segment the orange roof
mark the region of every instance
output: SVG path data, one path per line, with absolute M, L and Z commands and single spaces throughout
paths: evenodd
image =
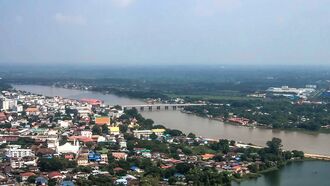
M 98 125 L 110 124 L 110 118 L 108 117 L 96 117 L 95 119 L 95 123 Z
M 215 155 L 213 154 L 205 154 L 200 156 L 202 156 L 202 159 L 206 160 L 209 159 L 213 158 Z
M 113 152 L 112 155 L 114 158 L 121 159 L 126 159 L 124 158 L 128 155 L 126 153 L 120 152 Z
M 94 141 L 92 139 L 84 136 L 70 136 L 69 139 L 71 141 L 77 140 L 81 141 L 85 143 L 90 141 Z
M 39 111 L 38 108 L 30 107 L 25 110 L 27 112 L 38 112 Z

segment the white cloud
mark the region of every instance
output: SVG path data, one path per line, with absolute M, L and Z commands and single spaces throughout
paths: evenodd
M 129 6 L 135 2 L 135 0 L 112 0 L 113 4 L 119 7 L 123 7 L 124 8 Z
M 54 17 L 54 18 L 57 23 L 64 24 L 68 24 L 85 25 L 86 23 L 86 21 L 84 17 L 79 15 L 65 15 L 62 13 L 56 13 Z

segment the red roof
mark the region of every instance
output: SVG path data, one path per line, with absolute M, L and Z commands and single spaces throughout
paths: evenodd
M 20 176 L 23 177 L 28 177 L 33 176 L 36 174 L 32 172 L 23 172 L 25 173 L 20 173 Z
M 58 178 L 62 177 L 62 174 L 61 173 L 57 171 L 53 171 L 53 172 L 48 173 L 48 177 L 49 179 Z
M 84 98 L 86 99 L 81 99 L 81 103 L 82 102 L 88 103 L 94 105 L 99 105 L 103 103 L 103 101 L 102 100 L 94 99 Z

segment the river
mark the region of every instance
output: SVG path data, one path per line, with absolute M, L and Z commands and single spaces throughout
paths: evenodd
M 232 186 L 313 186 L 311 185 L 320 186 L 329 186 L 330 184 L 329 171 L 330 173 L 330 162 L 318 161 L 306 161 L 302 162 L 293 162 L 289 163 L 285 166 L 278 170 L 265 173 L 259 178 L 246 180 L 240 183 L 233 182 Z
M 178 129 L 186 133 L 192 132 L 200 136 L 211 138 L 231 139 L 247 143 L 251 143 L 264 146 L 267 141 L 274 137 L 281 138 L 285 149 L 294 149 L 301 150 L 305 152 L 317 154 L 330 155 L 330 134 L 289 131 L 255 128 L 251 128 L 228 124 L 222 122 L 199 117 L 189 114 L 182 113 L 179 111 L 172 111 L 146 111 L 141 113 L 144 117 L 153 119 L 156 124 L 161 124 L 169 128 Z M 262 186 L 266 185 L 273 186 L 283 185 L 286 186 L 297 185 L 301 186 L 318 185 L 330 185 L 330 179 L 328 175 L 330 171 L 330 162 L 316 161 L 309 161 L 305 162 L 294 162 L 277 171 L 273 171 L 265 174 L 259 178 L 245 181 L 239 184 L 234 183 L 235 186 Z M 59 88 L 47 86 L 29 85 L 12 85 L 17 89 L 48 96 L 60 96 L 73 99 L 90 98 L 102 99 L 106 104 L 113 105 L 121 105 L 140 104 L 144 103 L 142 100 L 134 99 L 96 92 Z
M 307 153 L 330 155 L 330 134 L 319 133 L 311 132 L 289 131 L 258 128 L 250 128 L 236 125 L 226 124 L 222 122 L 199 117 L 191 114 L 187 114 L 176 111 L 167 110 L 169 111 L 151 111 L 153 112 L 146 111 L 141 113 L 144 117 L 153 119 L 155 123 L 163 125 L 169 128 L 178 129 L 186 133 L 192 132 L 199 136 L 217 139 L 219 138 L 224 139 L 230 139 L 247 143 L 251 143 L 265 147 L 265 143 L 273 137 L 277 137 L 282 139 L 283 147 L 285 149 L 292 149 L 301 150 Z M 14 88 L 48 96 L 60 96 L 73 99 L 90 98 L 102 99 L 107 104 L 114 105 L 118 104 L 120 105 L 141 104 L 145 103 L 142 100 L 126 98 L 110 94 L 104 94 L 97 92 L 76 90 L 46 86 L 30 85 L 14 85 Z

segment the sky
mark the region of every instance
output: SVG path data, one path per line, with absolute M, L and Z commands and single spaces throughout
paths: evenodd
M 182 65 L 199 64 L 223 65 L 227 64 L 260 65 L 330 65 L 330 0 L 324 0 L 82 0 L 33 0 L 27 1 L 19 0 L 0 0 L 0 64 L 33 64 L 108 65 L 139 65 L 144 64 L 163 65 L 178 64 Z

